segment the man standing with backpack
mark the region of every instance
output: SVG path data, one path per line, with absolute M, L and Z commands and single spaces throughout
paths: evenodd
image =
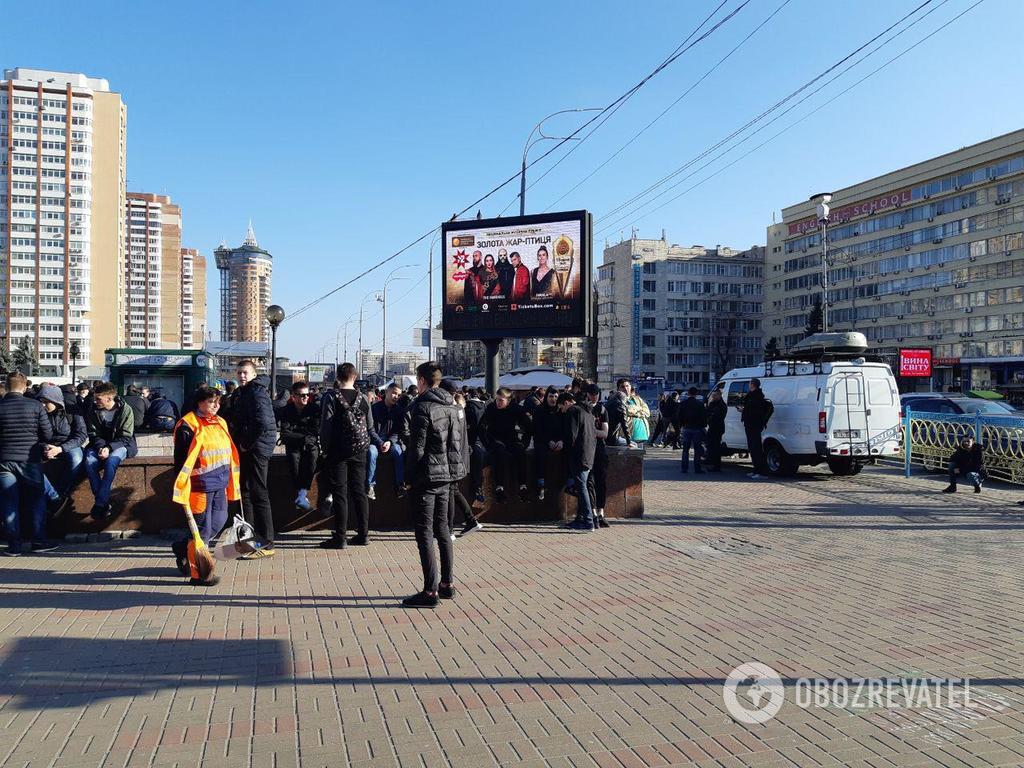
M 770 400 L 766 399 L 761 389 L 759 378 L 752 378 L 749 385 L 750 389 L 744 398 L 742 405 L 738 406 L 742 413 L 741 418 L 744 428 L 748 445 L 748 450 L 754 469 L 747 476 L 753 479 L 759 479 L 768 472 L 765 463 L 763 445 L 761 436 L 773 412 L 773 406 Z
M 415 535 L 424 577 L 423 590 L 403 600 L 403 606 L 409 608 L 436 608 L 440 599 L 454 599 L 453 574 L 453 549 L 448 519 L 448 501 L 451 484 L 466 475 L 462 436 L 464 413 L 455 407 L 453 397 L 440 387 L 443 372 L 435 362 L 425 362 L 416 368 L 418 396 L 412 405 L 409 414 L 410 436 L 406 455 L 405 476 L 414 496 Z M 435 538 L 440 554 L 441 569 L 439 574 L 434 549 Z
M 373 431 L 370 415 L 370 404 L 366 397 L 355 388 L 356 370 L 353 364 L 346 362 L 339 367 L 334 391 L 325 393 L 321 403 L 320 442 L 323 467 L 320 477 L 328 479 L 336 528 L 332 536 L 319 545 L 325 549 L 345 549 L 348 544 L 365 545 L 369 544 L 368 529 L 369 508 L 366 491 L 367 457 Z M 356 515 L 356 536 L 347 539 L 349 507 Z

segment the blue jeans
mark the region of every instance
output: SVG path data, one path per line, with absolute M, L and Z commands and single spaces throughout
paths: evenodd
M 688 472 L 690 452 L 691 447 L 693 448 L 694 460 L 694 468 L 697 473 L 702 473 L 703 469 L 700 462 L 703 456 L 704 429 L 683 428 L 681 432 L 681 438 L 680 442 L 682 449 L 681 465 L 683 474 Z
M 64 445 L 61 454 L 50 464 L 44 465 L 47 469 L 51 468 L 58 477 L 61 490 L 58 490 L 48 476 L 44 472 L 44 494 L 46 498 L 55 501 L 72 490 L 79 476 L 84 460 L 84 449 L 80 446 L 70 446 Z
M 20 546 L 20 505 L 23 493 L 28 505 L 31 522 L 31 540 L 35 542 L 45 541 L 46 510 L 43 492 L 42 469 L 40 463 L 18 462 L 0 462 L 0 512 L 2 512 L 4 529 L 9 543 L 13 546 Z
M 577 509 L 577 520 L 593 525 L 595 521 L 594 518 L 590 495 L 587 488 L 587 482 L 591 469 L 585 469 L 570 473 L 577 491 L 578 506 Z
M 404 477 L 404 461 L 402 461 L 403 453 L 402 446 L 393 441 L 388 453 L 392 458 L 394 470 L 396 489 L 400 487 L 403 483 Z M 371 445 L 368 450 L 367 473 L 367 485 L 372 486 L 376 485 L 377 464 L 380 451 L 375 445 Z
M 95 449 L 89 448 L 85 450 L 84 457 L 85 467 L 96 506 L 105 507 L 109 505 L 112 485 L 119 465 L 127 457 L 127 449 L 122 446 L 111 450 L 107 460 L 102 460 L 98 457 Z M 100 470 L 104 471 L 101 479 Z

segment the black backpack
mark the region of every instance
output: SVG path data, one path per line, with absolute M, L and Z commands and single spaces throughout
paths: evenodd
M 337 453 L 339 458 L 349 458 L 367 450 L 371 443 L 366 423 L 366 415 L 361 406 L 365 401 L 365 395 L 358 394 L 351 407 L 340 394 L 335 393 L 331 398 L 324 397 L 322 419 L 333 417 L 333 434 L 330 434 L 328 445 L 322 447 L 327 453 Z M 322 430 L 321 437 L 322 443 L 324 435 Z
M 765 398 L 765 406 L 764 425 L 766 426 L 770 420 L 774 412 L 774 405 L 772 400 Z

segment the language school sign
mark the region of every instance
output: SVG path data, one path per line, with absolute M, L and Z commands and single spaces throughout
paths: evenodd
M 874 212 L 897 207 L 910 202 L 911 198 L 911 190 L 907 188 L 899 191 L 844 207 L 832 209 L 829 216 L 830 224 L 842 223 L 856 217 L 869 215 Z M 795 235 L 818 229 L 819 223 L 816 217 L 811 217 L 788 225 L 789 235 Z
M 932 373 L 932 349 L 899 349 L 899 376 L 904 377 L 930 377 Z

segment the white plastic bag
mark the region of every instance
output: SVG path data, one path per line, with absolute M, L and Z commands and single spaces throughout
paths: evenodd
M 215 550 L 214 554 L 217 559 L 226 560 L 236 559 L 243 555 L 249 554 L 260 546 L 253 527 L 239 515 L 235 515 L 230 526 L 225 529 Z

